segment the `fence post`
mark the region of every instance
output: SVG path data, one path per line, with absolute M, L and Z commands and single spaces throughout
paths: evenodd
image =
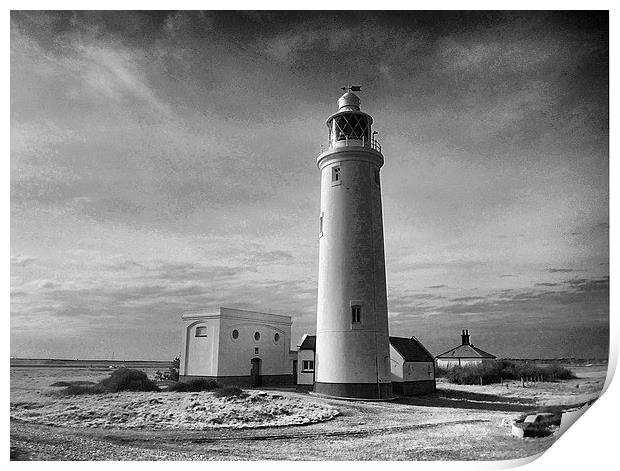
M 483 384 L 481 375 L 479 378 L 480 384 L 481 386 Z

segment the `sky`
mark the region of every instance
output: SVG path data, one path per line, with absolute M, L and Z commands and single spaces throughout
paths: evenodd
M 188 309 L 230 307 L 291 315 L 294 349 L 304 333 L 315 333 L 318 261 L 319 177 L 315 159 L 327 140 L 326 118 L 336 111 L 342 85 L 361 85 L 362 110 L 372 115 L 383 151 L 382 188 L 390 335 L 417 337 L 435 355 L 460 344 L 460 330 L 469 329 L 473 345 L 503 358 L 606 358 L 609 340 L 609 199 L 608 12 L 60 12 L 12 11 L 11 16 L 11 237 L 11 357 L 170 359 L 179 354 L 182 342 L 181 312 Z

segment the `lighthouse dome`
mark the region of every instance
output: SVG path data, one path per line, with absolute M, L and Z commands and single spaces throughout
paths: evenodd
M 349 90 L 340 97 L 338 101 L 339 111 L 359 111 L 361 102 L 360 98 Z

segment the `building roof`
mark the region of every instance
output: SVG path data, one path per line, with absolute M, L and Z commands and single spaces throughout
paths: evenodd
M 394 348 L 403 358 L 405 362 L 430 362 L 435 361 L 433 357 L 419 341 L 414 337 L 409 338 L 397 337 L 390 337 L 389 338 L 390 343 Z
M 314 335 L 307 335 L 307 334 L 303 337 L 301 345 L 299 346 L 299 350 L 310 350 L 315 351 L 316 349 L 316 336 Z
M 439 359 L 464 358 L 482 358 L 493 359 L 497 358 L 497 357 L 474 346 L 470 344 L 465 344 L 454 348 L 435 357 Z

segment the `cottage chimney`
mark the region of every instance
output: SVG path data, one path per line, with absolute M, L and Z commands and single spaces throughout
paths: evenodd
M 461 333 L 462 341 L 462 345 L 469 345 L 470 343 L 468 330 L 462 330 L 462 335 Z

